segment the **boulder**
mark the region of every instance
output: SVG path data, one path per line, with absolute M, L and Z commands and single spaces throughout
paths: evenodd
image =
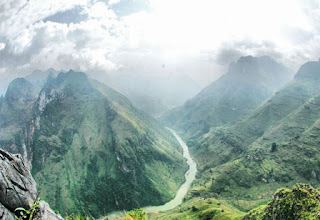
M 33 205 L 37 199 L 37 193 L 36 184 L 26 164 L 21 155 L 17 154 L 12 154 L 0 149 L 0 219 L 13 220 L 14 218 L 14 211 L 18 208 L 22 208 L 28 211 Z M 39 204 L 39 211 L 34 218 L 39 220 L 46 219 L 58 220 L 63 218 L 52 211 L 47 203 L 42 200 Z

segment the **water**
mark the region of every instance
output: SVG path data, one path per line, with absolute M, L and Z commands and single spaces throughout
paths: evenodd
M 175 198 L 168 202 L 163 205 L 157 206 L 151 206 L 143 207 L 143 208 L 147 213 L 163 211 L 167 211 L 172 209 L 182 204 L 183 200 L 187 193 L 192 183 L 195 179 L 195 178 L 197 171 L 197 167 L 195 162 L 191 157 L 188 147 L 185 143 L 177 134 L 174 130 L 167 128 L 175 137 L 181 146 L 183 150 L 183 156 L 187 159 L 187 163 L 189 167 L 188 171 L 185 173 L 185 177 L 186 181 L 181 185 L 176 194 Z M 108 215 L 109 218 L 115 217 L 119 216 L 124 215 L 124 212 L 120 211 L 116 212 L 114 212 Z

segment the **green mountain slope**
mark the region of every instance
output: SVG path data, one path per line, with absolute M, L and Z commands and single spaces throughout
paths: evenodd
M 0 98 L 0 146 L 6 150 L 8 150 L 13 153 L 19 153 L 23 155 L 24 151 L 22 146 L 25 146 L 24 140 L 28 133 L 26 128 L 32 118 L 32 110 L 34 102 L 36 101 L 39 90 L 34 87 L 30 82 L 22 78 L 18 78 L 11 82 L 4 97 Z
M 88 79 L 85 74 L 71 71 L 67 73 L 61 73 L 56 79 L 50 78 L 41 91 L 34 108 L 34 128 L 33 141 L 29 147 L 33 167 L 32 172 L 42 193 L 42 197 L 48 201 L 52 207 L 63 213 L 74 213 L 81 212 L 97 217 L 114 210 L 128 209 L 141 206 L 161 204 L 174 197 L 175 192 L 184 180 L 184 173 L 187 168 L 182 156 L 182 150 L 172 134 L 153 119 L 134 107 L 125 97 L 108 87 L 95 81 Z
M 197 184 L 205 186 L 205 191 L 229 198 L 238 199 L 259 199 L 270 198 L 274 190 L 283 186 L 291 186 L 297 182 L 307 182 L 319 185 L 319 175 L 320 153 L 318 148 L 319 140 L 320 98 L 319 94 L 320 82 L 320 62 L 309 62 L 301 67 L 294 80 L 242 120 L 233 126 L 214 129 L 200 139 L 192 150 L 197 158 L 202 170 L 201 177 Z
M 149 219 L 156 220 L 165 220 L 186 219 L 195 220 L 197 219 L 202 220 L 206 219 L 219 220 L 283 220 L 283 219 L 290 220 L 302 219 L 305 220 L 315 220 L 320 218 L 320 191 L 307 184 L 296 184 L 292 189 L 282 188 L 277 190 L 273 196 L 272 200 L 256 208 L 252 209 L 246 214 L 238 210 L 224 200 L 219 200 L 211 198 L 206 198 L 196 197 L 184 203 L 180 206 L 170 211 L 159 213 L 154 213 L 149 215 Z
M 234 123 L 242 116 L 259 105 L 276 91 L 290 80 L 292 76 L 292 72 L 288 69 L 266 56 L 256 58 L 250 56 L 240 58 L 237 63 L 231 65 L 227 73 L 214 82 L 189 101 L 188 101 L 181 107 L 174 109 L 163 115 L 160 119 L 163 123 L 178 130 L 185 138 L 193 137 L 197 137 L 208 132 L 211 127 L 217 127 L 229 123 Z

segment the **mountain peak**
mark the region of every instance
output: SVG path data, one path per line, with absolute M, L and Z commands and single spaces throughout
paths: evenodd
M 257 58 L 250 55 L 246 56 L 243 56 L 238 59 L 237 63 L 238 63 L 241 62 L 239 63 L 244 62 L 248 62 L 252 61 L 256 59 Z
M 77 83 L 83 82 L 88 80 L 88 78 L 86 74 L 82 72 L 77 72 L 73 70 L 69 70 L 69 71 L 65 73 L 63 72 L 59 73 L 56 79 L 57 79 L 58 82 L 69 81 L 71 83 L 72 83 L 79 82 Z
M 41 138 L 32 146 L 33 150 L 32 170 L 39 185 L 44 190 L 43 197 L 49 200 L 54 207 L 62 212 L 70 212 L 76 209 L 78 201 L 83 201 L 88 197 L 92 198 L 90 210 L 81 207 L 81 212 L 90 211 L 96 217 L 114 209 L 130 208 L 148 204 L 160 204 L 168 200 L 168 190 L 171 194 L 174 187 L 179 186 L 184 178 L 184 168 L 182 155 L 175 139 L 167 130 L 159 125 L 157 121 L 135 108 L 131 104 L 124 96 L 110 88 L 87 77 L 85 73 L 71 70 L 65 73 L 61 73 L 55 78 L 47 82 L 40 93 L 34 108 L 35 127 Z M 169 172 L 169 168 L 175 172 L 172 182 L 164 187 L 158 188 L 149 181 L 154 179 L 158 182 L 164 182 L 163 178 L 155 175 L 158 171 Z M 78 186 L 71 184 L 64 184 L 63 181 L 84 183 Z M 143 173 L 144 165 L 140 163 L 144 160 L 149 171 Z M 161 165 L 166 159 L 175 166 Z M 101 192 L 96 190 L 97 184 L 102 189 L 105 196 L 101 197 Z M 68 192 L 68 198 L 64 199 L 62 190 Z M 52 168 L 51 163 L 56 163 L 60 169 Z M 151 160 L 148 154 L 152 154 L 154 158 L 160 158 Z M 58 160 L 52 159 L 54 155 L 58 155 Z M 108 197 L 112 192 L 117 197 Z M 61 188 L 61 194 L 54 196 Z M 49 141 L 54 137 L 54 143 Z M 143 183 L 144 188 L 138 187 Z M 82 194 L 86 191 L 89 195 Z M 156 195 L 150 198 L 150 194 Z M 118 201 L 116 205 L 114 198 Z M 60 180 L 52 181 L 56 178 Z M 96 170 L 99 175 L 95 174 Z
M 25 79 L 26 79 L 34 85 L 40 87 L 42 87 L 48 79 L 50 77 L 54 78 L 55 77 L 56 77 L 59 72 L 56 70 L 52 68 L 49 69 L 44 71 L 40 70 L 34 70 L 32 73 L 25 77 Z
M 9 84 L 5 97 L 7 98 L 5 99 L 17 99 L 23 96 L 23 97 L 27 97 L 30 96 L 33 91 L 33 85 L 27 80 L 23 78 L 18 78 L 14 80 Z
M 241 58 L 230 66 L 229 71 L 204 89 L 198 95 L 186 102 L 186 104 L 180 108 L 175 109 L 162 116 L 161 120 L 169 126 L 184 131 L 190 137 L 195 137 L 195 135 L 201 135 L 208 132 L 211 127 L 218 127 L 227 123 L 233 123 L 242 115 L 255 108 L 273 93 L 285 84 L 292 78 L 293 72 L 270 58 L 266 56 L 259 57 L 247 56 Z
M 246 63 L 270 63 L 268 64 L 273 63 L 278 63 L 275 60 L 270 57 L 266 55 L 261 56 L 257 57 L 249 55 L 250 56 L 244 56 L 240 57 L 238 61 L 236 62 L 237 64 Z
M 277 62 L 268 56 L 262 56 L 258 57 L 250 56 L 240 57 L 237 62 L 230 65 L 229 69 L 227 74 L 232 74 L 233 77 L 237 77 L 239 81 L 240 80 L 248 81 L 254 81 L 252 77 L 256 80 L 262 80 L 266 81 L 266 79 L 271 80 L 273 83 L 278 84 L 280 78 L 281 83 L 279 84 L 284 84 L 281 82 L 287 82 L 293 76 L 293 72 L 281 64 Z
M 320 80 L 320 62 L 314 61 L 310 61 L 312 62 L 308 62 L 301 66 L 296 75 L 295 76 L 296 79 L 307 79 Z
M 15 79 L 10 83 L 8 89 L 11 85 L 12 86 L 27 85 L 32 86 L 32 85 L 29 81 L 24 78 L 17 78 Z
M 72 76 L 82 77 L 86 77 L 86 74 L 82 72 L 76 71 L 72 69 L 68 70 L 70 71 L 64 72 L 60 72 L 58 76 L 60 75 L 64 75 L 69 77 Z

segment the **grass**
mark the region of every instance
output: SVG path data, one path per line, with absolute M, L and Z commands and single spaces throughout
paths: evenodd
M 167 220 L 174 219 L 184 219 L 188 220 L 188 219 L 192 220 L 197 219 L 228 219 L 233 220 L 240 219 L 245 214 L 234 207 L 226 201 L 222 201 L 211 198 L 206 199 L 201 197 L 197 197 L 186 201 L 183 204 L 172 210 L 165 212 L 156 213 L 150 214 L 150 219 L 157 219 L 162 220 L 169 219 Z

